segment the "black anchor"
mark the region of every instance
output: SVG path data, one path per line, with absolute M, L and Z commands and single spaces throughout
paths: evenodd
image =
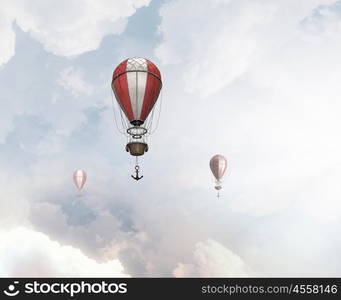
M 139 167 L 137 164 L 135 167 L 135 171 L 136 175 L 135 176 L 131 175 L 131 177 L 137 181 L 143 178 L 143 176 L 140 176 L 139 178 Z

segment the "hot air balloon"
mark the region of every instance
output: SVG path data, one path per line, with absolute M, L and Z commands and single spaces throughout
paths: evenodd
M 74 183 L 79 190 L 81 190 L 84 186 L 86 182 L 87 178 L 87 174 L 84 170 L 78 169 L 73 174 L 73 179 Z
M 210 161 L 210 168 L 216 180 L 215 182 L 216 184 L 214 188 L 218 191 L 218 198 L 219 196 L 219 190 L 223 189 L 222 188 L 221 183 L 222 183 L 222 179 L 226 171 L 227 167 L 227 161 L 225 157 L 219 154 L 217 154 L 212 157 Z
M 126 151 L 136 157 L 135 176 L 131 176 L 136 180 L 140 180 L 143 176 L 139 177 L 139 172 L 138 157 L 144 155 L 148 150 L 147 137 L 152 131 L 152 123 L 155 105 L 159 96 L 162 86 L 161 75 L 159 70 L 154 63 L 147 59 L 138 57 L 133 57 L 123 61 L 118 65 L 114 71 L 111 86 L 120 110 L 122 130 L 119 130 L 126 135 L 128 142 L 126 145 Z

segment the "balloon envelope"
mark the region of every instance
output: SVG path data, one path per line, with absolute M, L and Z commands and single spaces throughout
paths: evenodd
M 87 174 L 84 170 L 78 169 L 80 170 L 76 170 L 73 174 L 73 179 L 74 183 L 79 190 L 81 190 L 84 186 L 87 179 Z
M 120 63 L 116 68 L 113 73 L 112 88 L 115 95 L 116 99 L 127 118 L 133 125 L 141 125 L 146 119 L 153 108 L 159 95 L 162 85 L 160 72 L 154 63 L 144 58 L 137 57 L 133 58 L 129 58 Z
M 210 161 L 210 168 L 214 176 L 218 182 L 221 180 L 225 173 L 227 168 L 227 161 L 225 157 L 219 154 L 213 156 Z

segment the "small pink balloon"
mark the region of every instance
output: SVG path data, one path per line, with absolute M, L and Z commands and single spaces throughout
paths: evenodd
M 84 170 L 78 169 L 73 174 L 73 179 L 74 183 L 79 190 L 81 190 L 84 186 L 86 182 L 87 178 L 87 174 Z
M 225 157 L 219 154 L 218 154 L 214 156 L 213 156 L 210 161 L 210 168 L 214 176 L 218 182 L 221 180 L 225 173 L 227 169 L 227 161 Z

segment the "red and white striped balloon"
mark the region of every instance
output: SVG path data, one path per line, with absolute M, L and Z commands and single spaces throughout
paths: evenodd
M 227 169 L 227 161 L 225 157 L 219 154 L 217 154 L 212 157 L 210 161 L 210 168 L 213 174 L 216 179 L 217 183 L 216 189 L 221 189 L 220 183 Z
M 81 190 L 84 186 L 86 182 L 87 178 L 87 174 L 84 170 L 78 169 L 73 174 L 73 179 L 74 183 L 79 190 Z
M 127 118 L 133 125 L 141 125 L 147 118 L 154 106 L 158 98 L 162 86 L 161 75 L 159 70 L 154 63 L 144 58 L 134 57 L 136 58 L 129 58 L 120 63 L 113 72 L 112 87 L 116 99 Z

